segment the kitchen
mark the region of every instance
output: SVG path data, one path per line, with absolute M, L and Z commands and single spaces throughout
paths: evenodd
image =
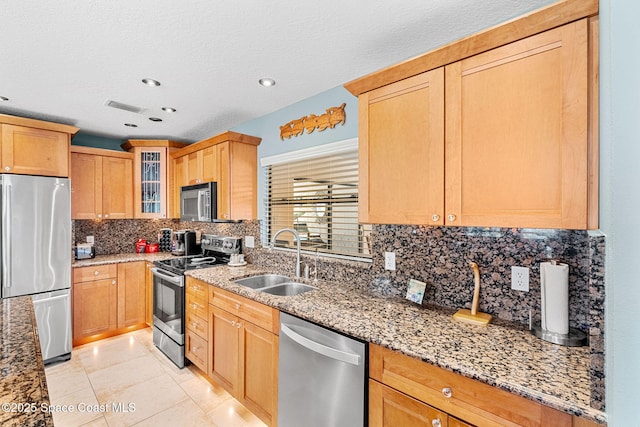
M 387 226 L 375 231 L 381 235 L 401 235 L 409 244 L 407 245 L 411 250 L 402 249 L 407 252 L 397 251 L 398 261 L 398 282 L 402 282 L 406 283 L 407 272 L 403 271 L 402 261 L 410 258 L 416 255 L 420 255 L 421 248 L 415 244 L 423 239 L 429 240 L 433 238 L 429 233 L 441 232 L 445 234 L 444 238 L 446 243 L 449 238 L 454 246 L 456 242 L 464 242 L 463 246 L 474 247 L 475 239 L 480 240 L 493 238 L 498 240 L 502 239 L 509 240 L 513 238 L 507 231 L 506 239 L 502 236 L 471 236 L 463 237 L 457 234 L 453 228 L 417 228 L 398 226 Z M 346 98 L 344 90 L 340 89 L 336 89 L 336 94 L 329 94 L 330 99 L 317 99 L 315 105 L 313 99 L 308 105 L 301 105 L 286 112 L 287 120 L 284 120 L 274 117 L 273 121 L 279 125 L 281 125 L 290 119 L 311 112 L 321 113 L 327 107 L 331 105 L 339 105 L 345 100 L 347 100 L 347 107 L 352 109 L 347 111 L 347 117 L 356 117 L 357 113 L 355 109 L 355 98 Z M 624 411 L 624 404 L 629 398 L 632 402 L 633 392 L 631 387 L 623 387 L 622 385 L 618 387 L 612 387 L 609 382 L 613 380 L 610 376 L 611 372 L 607 371 L 606 381 L 608 382 L 607 393 L 613 393 L 615 397 L 607 399 L 607 414 L 610 422 L 612 424 L 610 407 L 612 404 L 614 417 L 616 408 L 620 411 Z M 146 234 L 142 233 L 136 233 L 138 229 L 123 229 L 127 220 L 123 220 L 123 223 L 106 224 L 110 221 L 105 221 L 105 225 L 110 228 L 102 237 L 99 233 L 100 230 L 90 230 L 91 234 L 96 236 L 96 242 L 104 246 L 105 242 L 109 240 L 109 236 L 113 237 L 114 235 L 121 236 L 127 235 L 138 236 L 145 236 L 149 239 L 153 238 L 153 233 Z M 613 384 L 627 384 L 634 376 L 635 368 L 630 363 L 630 361 L 625 362 L 625 354 L 634 354 L 624 352 L 620 353 L 609 350 L 606 353 L 607 360 L 610 362 L 615 359 L 616 373 L 619 368 L 627 378 L 621 378 L 622 374 L 617 374 L 620 376 L 615 376 L 615 371 L 613 379 L 618 379 L 619 383 Z M 344 127 L 337 127 L 332 134 L 325 133 L 327 141 L 339 141 L 348 139 L 357 136 L 357 131 L 352 129 L 350 133 L 346 127 L 350 124 L 348 118 Z M 593 250 L 597 250 L 599 242 L 593 242 L 592 238 L 583 236 L 579 237 L 570 232 L 559 239 L 563 240 L 570 241 L 577 247 L 582 247 L 592 245 Z M 626 296 L 632 296 L 635 291 L 619 284 L 620 288 L 619 293 L 625 296 L 619 299 L 614 300 L 616 304 L 621 304 L 624 308 L 625 304 L 629 304 L 634 300 L 632 297 L 628 298 Z M 235 224 L 224 225 L 232 232 L 229 234 L 252 235 L 256 236 L 256 241 L 260 241 L 259 225 L 253 224 L 248 225 L 253 229 L 250 233 L 246 234 L 242 231 L 234 230 Z M 470 271 L 459 265 L 453 265 L 455 271 L 450 274 L 461 277 L 458 280 L 469 282 Z M 625 327 L 616 323 L 617 327 L 614 333 L 608 337 L 614 339 L 617 344 L 616 348 L 625 348 L 629 345 L 626 340 L 618 341 L 619 334 L 624 335 L 617 328 L 623 328 Z M 385 247 L 384 240 L 372 239 L 374 244 L 379 244 L 378 249 L 373 249 L 374 256 L 382 257 L 383 252 L 387 251 L 395 246 Z M 625 317 L 625 310 L 611 310 L 610 305 L 607 311 L 607 319 L 615 319 L 619 316 Z M 233 129 L 234 131 L 251 135 L 260 135 L 260 133 L 249 130 L 250 125 L 248 123 L 244 128 L 240 126 Z M 345 273 L 339 273 L 350 278 L 359 277 L 359 272 L 352 267 L 350 265 Z M 602 189 L 600 193 L 601 199 L 610 200 L 610 196 L 615 202 L 620 197 L 617 192 L 611 192 L 611 194 L 603 194 Z M 601 208 L 601 212 L 614 216 L 623 214 L 613 213 L 617 212 L 620 205 L 616 205 L 616 209 Z M 513 313 L 507 314 L 519 320 L 526 319 L 527 314 L 526 310 L 523 312 Z M 617 257 L 627 256 L 618 252 L 617 256 L 615 260 L 607 259 L 606 265 L 608 266 L 612 263 L 616 266 L 620 262 Z M 451 299 L 451 295 L 433 295 L 433 298 L 441 298 L 441 301 L 446 301 Z M 620 173 L 616 166 L 615 172 L 611 171 L 611 179 L 616 179 Z M 601 183 L 607 188 L 608 181 L 607 174 L 601 174 L 601 178 L 605 182 Z M 335 269 L 320 266 L 318 269 L 319 272 L 333 271 Z M 601 149 L 607 154 L 617 156 L 621 154 L 613 153 L 601 145 Z M 616 286 L 609 283 L 607 286 L 607 300 L 611 297 L 610 286 Z M 287 258 L 286 266 L 291 269 L 293 268 L 293 261 Z M 628 418 L 634 419 L 633 408 L 629 407 Z M 608 162 L 604 162 L 601 166 L 606 172 L 610 167 Z M 576 260 L 585 260 L 582 254 L 575 254 Z M 606 216 L 604 222 L 601 214 L 601 224 L 610 224 Z M 601 6 L 601 13 L 609 11 L 611 10 L 603 6 Z M 267 126 L 266 120 L 262 123 L 256 123 L 255 126 Z M 122 243 L 123 247 L 131 248 L 131 241 L 128 244 Z M 618 270 L 616 277 L 620 280 L 619 274 L 624 274 L 622 270 Z M 487 254 L 487 259 L 495 258 L 494 254 Z M 633 336 L 634 331 L 630 330 L 626 337 Z M 613 363 L 607 363 L 608 369 L 613 369 Z M 119 248 L 116 252 L 121 252 L 130 251 L 130 249 L 124 250 Z M 374 258 L 373 263 L 377 264 L 382 260 Z M 488 310 L 483 308 L 484 310 L 494 313 L 498 311 L 494 309 Z M 632 201 L 627 201 L 623 202 L 621 200 L 617 203 L 635 203 Z M 610 331 L 611 324 L 607 323 L 606 330 Z M 550 246 L 554 247 L 560 244 L 556 241 Z M 629 220 L 622 220 L 621 224 L 627 224 Z M 608 249 L 611 248 L 608 236 L 607 241 Z M 527 260 L 516 259 L 515 262 L 522 262 Z M 398 289 L 391 289 L 392 292 L 398 293 Z M 422 274 L 429 279 L 428 272 Z M 271 128 L 278 129 L 273 125 L 269 124 Z M 314 259 L 310 259 L 307 263 L 312 263 Z M 76 227 L 76 237 L 78 237 L 78 230 Z M 83 235 L 79 237 L 84 237 L 85 230 L 82 230 Z M 611 23 L 600 23 L 604 26 Z M 80 224 L 80 228 L 84 228 L 84 224 Z M 384 282 L 379 285 L 384 288 Z M 611 274 L 608 267 L 607 274 Z M 618 421 L 623 426 L 624 422 Z M 266 140 L 260 144 L 266 144 Z M 78 228 L 78 222 L 74 225 Z M 498 249 L 498 253 L 504 253 Z M 577 316 L 583 316 L 579 312 Z M 630 395 L 624 395 L 625 391 Z M 347 134 L 338 133 L 343 131 Z M 622 396 L 618 396 L 618 393 L 623 394 Z M 460 239 L 471 239 L 470 241 Z M 433 261 L 422 261 L 425 263 Z M 535 300 L 532 296 L 530 300 Z M 621 420 L 623 415 L 619 415 Z M 375 274 L 380 273 L 376 270 Z M 381 276 L 385 277 L 384 272 Z M 443 243 L 444 247 L 448 245 Z M 609 250 L 606 255 L 609 256 Z M 121 243 L 113 243 L 117 245 Z M 633 231 L 630 235 L 632 237 Z

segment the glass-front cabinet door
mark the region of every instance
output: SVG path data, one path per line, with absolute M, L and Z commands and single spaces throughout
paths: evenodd
M 134 153 L 134 169 L 133 173 L 134 195 L 134 218 L 167 218 L 170 211 L 168 194 L 170 194 L 170 180 L 168 154 L 183 147 L 187 144 L 174 141 L 164 140 L 129 140 L 121 145 L 124 150 Z

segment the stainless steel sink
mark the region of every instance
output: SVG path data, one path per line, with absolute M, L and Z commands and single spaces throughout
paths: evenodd
M 291 296 L 298 295 L 302 293 L 317 289 L 317 288 L 312 286 L 301 283 L 292 282 L 285 283 L 279 284 L 261 289 L 257 289 L 261 292 L 279 296 Z
M 254 276 L 236 280 L 234 283 L 254 289 L 264 288 L 283 283 L 292 281 L 291 279 L 285 276 L 274 274 L 266 274 L 262 275 Z

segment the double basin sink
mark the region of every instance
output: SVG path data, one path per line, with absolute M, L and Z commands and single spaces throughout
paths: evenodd
M 253 289 L 257 291 L 273 295 L 282 296 L 292 296 L 316 289 L 315 287 L 301 283 L 295 282 L 288 277 L 275 274 L 264 274 L 235 280 L 234 283 Z

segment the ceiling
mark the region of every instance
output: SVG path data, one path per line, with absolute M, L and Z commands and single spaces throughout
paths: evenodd
M 191 142 L 206 138 L 372 72 L 428 51 L 436 47 L 548 4 L 554 0 L 457 0 L 391 1 L 387 0 L 313 1 L 274 0 L 267 2 L 252 0 L 219 1 L 211 0 L 60 0 L 49 2 L 30 0 L 4 0 L 2 4 L 2 23 L 0 27 L 0 95 L 9 99 L 0 103 L 0 113 L 16 115 L 74 125 L 84 133 L 121 139 L 134 138 L 170 139 Z M 110 100 L 141 108 L 139 113 L 110 108 L 104 105 Z M 264 77 L 276 79 L 276 85 L 267 89 L 259 85 L 258 80 Z M 151 88 L 140 81 L 145 78 L 157 79 L 162 85 Z M 163 112 L 161 107 L 174 107 L 175 113 Z M 125 127 L 125 123 L 137 124 L 137 128 Z M 161 122 L 150 121 L 149 117 L 161 118 Z

